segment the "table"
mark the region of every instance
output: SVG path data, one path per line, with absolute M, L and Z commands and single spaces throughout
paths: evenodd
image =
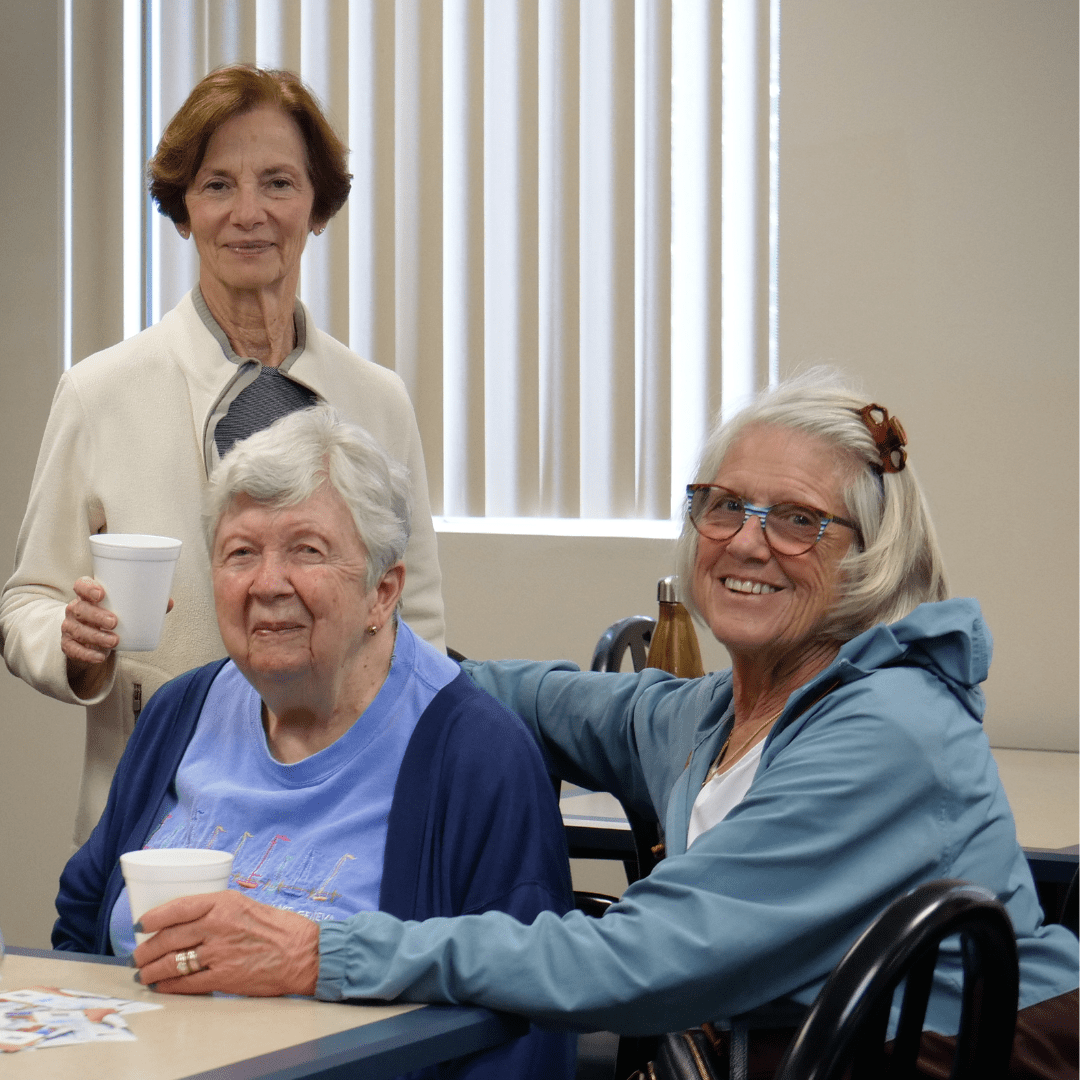
M 1078 757 L 1077 753 L 994 748 L 992 752 L 1017 823 L 1018 840 L 1025 849 L 1052 851 L 1075 847 L 1080 839 L 1080 796 L 1078 792 Z
M 1070 884 L 1080 863 L 1080 847 L 1078 843 L 1080 800 L 1078 796 L 1078 757 L 1077 753 L 994 748 L 993 753 L 1017 823 L 1017 835 L 1027 857 L 1041 902 L 1049 920 L 1060 915 L 1065 922 L 1065 907 Z
M 594 792 L 563 782 L 559 803 L 570 850 L 575 857 L 600 859 L 604 858 L 621 859 L 634 855 L 634 845 L 630 827 L 620 804 L 614 796 L 604 792 Z
M 504 1043 L 526 1032 L 527 1022 L 479 1008 L 414 1005 L 366 1005 L 329 1003 L 297 998 L 185 997 L 155 993 L 133 982 L 133 969 L 115 959 L 10 947 L 0 971 L 0 989 L 8 990 L 43 984 L 162 1004 L 164 1008 L 126 1017 L 138 1041 L 79 1046 L 2 1055 L 3 1080 L 205 1080 L 297 1080 L 317 1077 L 330 1080 L 356 1076 L 359 1063 L 365 1080 L 385 1080 L 405 1072 Z

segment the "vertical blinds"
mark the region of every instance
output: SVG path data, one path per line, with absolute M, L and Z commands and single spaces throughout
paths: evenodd
M 115 96 L 108 72 L 120 71 L 129 147 L 132 123 L 142 124 L 141 167 L 167 121 L 201 75 L 221 64 L 244 61 L 296 70 L 314 91 L 351 149 L 352 195 L 323 236 L 308 240 L 299 288 L 319 327 L 402 376 L 412 396 L 425 449 L 434 512 L 449 517 L 667 520 L 676 513 L 704 433 L 720 405 L 768 381 L 768 273 L 768 147 L 758 139 L 733 149 L 726 134 L 733 103 L 721 95 L 721 72 L 734 46 L 719 0 L 118 0 L 102 0 L 98 14 L 123 24 L 142 50 L 136 65 L 101 48 L 89 68 L 75 4 L 75 95 L 88 84 Z M 159 319 L 198 278 L 194 248 L 144 204 L 124 217 L 129 252 L 134 231 L 146 257 L 140 266 L 126 258 L 125 330 Z M 721 222 L 724 152 L 750 156 L 750 202 L 738 219 L 750 236 L 752 281 L 739 286 L 758 298 L 740 314 L 723 310 Z M 740 0 L 740 53 L 751 53 L 744 111 L 769 121 L 768 63 L 754 65 L 753 49 L 770 40 L 768 1 Z M 85 240 L 75 245 L 73 338 L 90 290 L 77 271 L 94 258 Z M 736 352 L 721 359 L 721 314 L 749 328 Z M 77 129 L 74 160 L 85 168 L 108 153 Z M 131 120 L 130 94 L 142 95 L 142 111 Z M 100 224 L 84 234 L 104 240 Z

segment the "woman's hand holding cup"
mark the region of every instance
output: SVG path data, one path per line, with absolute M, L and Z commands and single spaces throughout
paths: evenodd
M 264 904 L 230 890 L 178 898 L 146 912 L 136 925 L 136 931 L 155 935 L 138 946 L 131 960 L 140 968 L 136 980 L 161 992 L 195 994 L 217 991 L 255 996 L 314 995 L 319 967 L 319 925 L 301 915 Z M 189 957 L 194 952 L 194 964 L 187 958 L 181 967 L 179 956 Z
M 116 633 L 117 615 L 101 606 L 105 593 L 104 589 L 94 578 L 82 577 L 74 582 L 75 599 L 66 606 L 64 619 L 61 626 L 61 648 L 67 659 L 68 682 L 79 697 L 88 698 L 94 696 L 105 680 L 108 662 L 119 641 Z

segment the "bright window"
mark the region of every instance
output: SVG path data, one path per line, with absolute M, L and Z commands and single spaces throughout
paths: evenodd
M 778 0 L 486 0 L 123 0 L 123 209 L 124 335 L 161 317 L 197 279 L 194 252 L 155 211 L 136 182 L 165 122 L 201 75 L 221 64 L 240 60 L 297 70 L 319 97 L 351 149 L 352 196 L 321 238 L 312 238 L 304 257 L 300 292 L 319 326 L 367 357 L 398 371 L 413 397 L 427 460 L 433 507 L 440 528 L 621 535 L 671 535 L 702 438 L 717 410 L 729 411 L 775 373 L 775 140 Z M 79 82 L 69 74 L 69 103 Z

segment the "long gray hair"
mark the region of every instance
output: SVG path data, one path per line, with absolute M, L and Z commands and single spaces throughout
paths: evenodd
M 774 425 L 806 432 L 820 438 L 851 461 L 850 478 L 842 494 L 847 513 L 859 527 L 863 544 L 853 543 L 841 564 L 841 598 L 827 616 L 826 634 L 843 642 L 879 623 L 891 623 L 909 614 L 920 603 L 945 599 L 948 595 L 942 558 L 924 495 L 910 461 L 902 471 L 880 473 L 877 448 L 859 412 L 869 401 L 843 386 L 835 372 L 818 367 L 764 392 L 728 422 L 715 427 L 705 446 L 694 482 L 712 483 L 731 445 L 751 426 Z M 676 558 L 683 601 L 701 619 L 691 594 L 699 536 L 687 515 L 677 545 Z
M 204 500 L 203 524 L 208 547 L 212 551 L 218 523 L 233 501 L 242 494 L 278 509 L 296 505 L 312 495 L 325 482 L 340 494 L 348 508 L 367 552 L 366 588 L 370 591 L 404 554 L 411 530 L 412 492 L 407 468 L 389 456 L 363 428 L 341 418 L 332 407 L 322 405 L 289 413 L 265 429 L 235 444 L 212 471 Z

